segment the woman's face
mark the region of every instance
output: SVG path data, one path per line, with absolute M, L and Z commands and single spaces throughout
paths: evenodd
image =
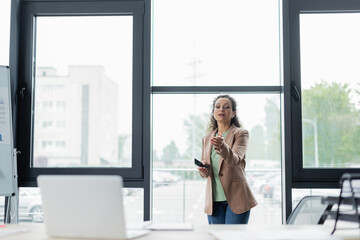
M 218 99 L 217 99 L 214 105 L 214 108 L 213 115 L 216 121 L 219 123 L 230 125 L 231 121 L 231 120 L 235 115 L 237 113 L 232 110 L 232 105 L 230 100 L 226 98 L 220 98 Z

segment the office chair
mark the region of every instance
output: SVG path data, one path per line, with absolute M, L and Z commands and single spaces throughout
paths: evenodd
M 322 196 L 304 196 L 300 201 L 295 208 L 291 213 L 287 221 L 287 224 L 302 225 L 323 224 L 325 221 L 331 208 L 332 208 L 333 204 L 322 204 Z
M 337 226 L 338 220 L 343 220 L 353 222 L 358 222 L 360 227 L 360 213 L 358 209 L 360 205 L 360 173 L 346 173 L 341 176 L 340 182 L 340 186 L 341 190 L 337 202 L 338 207 L 337 208 L 335 216 L 335 222 L 333 230 L 331 234 L 335 232 Z M 352 205 L 354 211 L 348 213 L 344 212 L 344 213 L 340 212 L 340 204 L 348 205 Z

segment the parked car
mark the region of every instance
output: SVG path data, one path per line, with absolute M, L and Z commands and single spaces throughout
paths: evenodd
M 271 181 L 272 181 L 272 179 L 279 175 L 281 175 L 280 172 L 276 171 L 272 171 L 268 172 L 262 172 L 261 175 L 257 175 L 257 176 L 253 178 L 251 188 L 255 191 L 259 191 L 257 192 L 262 193 L 262 191 L 263 187 Z
M 276 187 L 281 186 L 281 175 L 279 174 L 274 177 L 268 182 L 261 187 L 260 192 L 263 194 L 264 198 L 273 198 L 274 195 L 273 194 Z
M 140 191 L 140 188 L 123 188 L 123 196 L 129 196 L 135 194 L 135 193 Z
M 154 171 L 153 174 L 153 182 L 155 187 L 161 185 L 168 185 L 172 183 L 175 183 L 181 180 L 181 177 L 177 175 L 173 174 L 169 172 L 161 171 Z
M 30 221 L 38 223 L 43 222 L 42 204 L 41 200 L 41 196 L 38 188 L 20 188 L 19 191 L 19 220 L 22 221 Z M 0 201 L 0 215 L 3 219 L 4 215 L 4 202 L 6 201 Z

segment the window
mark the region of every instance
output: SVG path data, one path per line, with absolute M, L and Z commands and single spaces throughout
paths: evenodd
M 342 173 L 359 172 L 359 145 L 360 127 L 358 118 L 360 109 L 359 102 L 359 78 L 360 74 L 358 69 L 360 49 L 357 43 L 360 38 L 357 29 L 360 23 L 360 6 L 358 2 L 346 1 L 318 1 L 316 5 L 306 1 L 299 1 L 293 0 L 290 5 L 289 15 L 290 37 L 291 88 L 292 98 L 288 100 L 291 104 L 292 124 L 291 128 L 293 169 L 293 187 L 338 187 L 338 182 Z M 290 83 L 289 79 L 284 79 Z
M 18 165 L 21 186 L 36 186 L 36 175 L 43 174 L 120 174 L 124 179 L 125 186 L 144 187 L 144 175 L 143 166 L 149 157 L 149 152 L 144 150 L 143 138 L 150 130 L 142 121 L 145 109 L 149 109 L 149 101 L 142 100 L 147 96 L 149 100 L 150 93 L 144 94 L 144 88 L 149 87 L 149 74 L 145 71 L 149 61 L 146 54 L 148 41 L 144 41 L 145 36 L 149 31 L 144 25 L 145 3 L 141 1 L 89 1 L 83 0 L 75 2 L 67 1 L 28 1 L 20 1 L 19 6 L 21 14 L 20 19 L 21 44 L 19 65 L 12 66 L 22 74 L 19 78 L 18 85 L 25 89 L 19 97 L 18 120 L 22 122 L 17 129 L 18 148 L 21 152 L 20 161 L 28 163 Z
M 49 128 L 53 126 L 53 121 L 43 121 L 42 124 L 42 128 L 45 128 L 43 129 L 48 128 Z
M 57 143 L 65 137 L 71 147 L 64 152 L 58 152 L 62 155 L 47 155 L 49 167 L 67 166 L 92 167 L 131 167 L 132 133 L 132 48 L 133 16 L 77 16 L 55 17 L 38 16 L 33 20 L 36 24 L 35 43 L 36 68 L 44 74 L 37 74 L 34 83 L 38 86 L 43 86 L 44 92 L 35 93 L 35 101 L 43 101 L 43 112 L 34 109 L 34 121 L 40 121 L 44 118 L 49 118 L 49 111 L 54 122 L 66 116 L 69 125 L 66 133 L 60 135 L 52 130 L 38 134 L 38 129 L 34 127 L 34 141 L 50 137 Z M 45 156 L 43 152 L 34 151 L 33 157 Z M 66 91 L 56 91 L 60 85 L 65 86 Z M 43 66 L 52 66 L 47 69 Z
M 153 203 L 154 221 L 161 222 L 191 222 L 197 224 L 207 224 L 206 216 L 203 212 L 204 208 L 205 187 L 206 181 L 199 176 L 197 169 L 193 162 L 193 158 L 201 159 L 201 139 L 207 132 L 212 101 L 219 94 L 153 94 L 153 101 L 153 192 L 154 199 Z M 279 94 L 243 94 L 233 93 L 229 95 L 234 97 L 238 104 L 238 116 L 242 123 L 244 128 L 248 130 L 250 135 L 247 154 L 247 164 L 246 171 L 248 182 L 260 205 L 252 210 L 251 222 L 259 224 L 281 224 L 281 169 L 280 98 Z
M 4 214 L 5 212 L 5 197 L 0 197 L 0 222 L 1 220 L 4 224 L 5 220 Z
M 153 86 L 259 86 L 270 85 L 275 86 L 280 84 L 279 65 L 279 43 L 278 34 L 279 30 L 278 5 L 278 0 L 262 0 L 242 1 L 226 0 L 221 3 L 214 1 L 198 0 L 194 1 L 190 0 L 181 1 L 180 5 L 178 1 L 154 0 L 153 33 L 154 56 L 153 63 Z
M 20 151 L 18 169 L 20 186 L 36 186 L 36 177 L 40 174 L 118 174 L 123 176 L 126 188 L 144 188 L 139 197 L 144 199 L 144 208 L 135 213 L 137 219 L 142 213 L 146 220 L 150 219 L 151 205 L 154 200 L 154 218 L 158 221 L 205 221 L 201 206 L 191 209 L 201 197 L 204 182 L 199 178 L 190 160 L 199 153 L 198 140 L 205 131 L 196 125 L 204 123 L 213 97 L 224 92 L 235 96 L 243 114 L 239 116 L 245 127 L 251 132 L 248 155 L 247 178 L 262 208 L 255 208 L 252 220 L 257 223 L 280 223 L 281 168 L 285 169 L 286 209 L 288 215 L 291 210 L 291 188 L 336 188 L 342 172 L 359 172 L 359 118 L 358 43 L 359 3 L 351 0 L 319 0 L 315 1 L 301 0 L 226 0 L 221 3 L 202 0 L 185 0 L 180 2 L 171 0 L 115 1 L 95 1 L 91 0 L 61 1 L 13 0 L 10 63 L 11 79 L 13 84 L 16 143 Z M 9 19 L 10 0 L 0 2 L 1 27 L 6 31 Z M 5 34 L 0 37 L 0 64 L 8 65 L 8 39 Z M 179 209 L 166 215 L 168 204 L 175 204 Z M 176 192 L 174 199 L 169 198 L 169 192 Z M 154 165 L 152 184 L 150 169 Z M 282 160 L 282 144 L 286 158 Z M 150 4 L 154 15 L 150 18 Z M 263 151 L 256 151 L 257 143 Z M 152 195 L 150 183 L 155 187 Z
M 42 102 L 42 107 L 43 111 L 47 112 L 52 111 L 53 105 L 53 101 L 46 101 L 46 100 Z
M 66 127 L 66 121 L 63 121 L 59 120 L 61 121 L 56 121 L 56 128 L 61 129 L 65 129 Z
M 340 193 L 340 189 L 339 188 L 327 189 L 317 189 L 319 188 L 314 189 L 310 188 L 300 189 L 293 188 L 292 191 L 292 205 L 293 209 L 294 209 L 302 198 L 306 196 L 322 196 L 326 197 L 329 196 L 338 197 Z
M 153 181 L 153 220 L 159 222 L 191 222 L 195 224 L 208 223 L 204 211 L 205 180 L 199 177 L 193 158 L 201 158 L 201 139 L 205 134 L 211 110 L 212 100 L 221 93 L 227 93 L 235 98 L 238 104 L 238 115 L 244 126 L 250 133 L 246 173 L 253 192 L 260 205 L 252 210 L 251 222 L 262 224 L 281 224 L 281 133 L 282 125 L 281 118 L 282 84 L 280 68 L 279 35 L 279 1 L 275 0 L 237 1 L 229 0 L 217 2 L 198 0 L 185 1 L 153 0 L 153 27 L 152 77 L 152 137 Z
M 360 168 L 360 140 L 360 129 L 358 118 L 360 111 L 360 74 L 358 66 L 360 62 L 360 48 L 358 44 L 360 40 L 360 34 L 356 30 L 360 25 L 360 13 L 325 13 L 320 14 L 300 14 L 300 21 L 301 76 L 302 108 L 303 163 L 305 168 Z
M 40 192 L 39 188 L 29 187 L 23 187 L 19 189 L 19 222 L 30 223 L 28 222 L 37 223 L 43 223 L 44 219 L 43 218 L 42 205 Z M 142 221 L 143 217 L 143 206 L 142 202 L 143 198 L 143 193 L 142 189 L 136 188 L 124 188 L 123 190 L 124 202 L 123 200 L 125 215 L 126 225 L 131 226 L 137 224 Z M 0 220 L 3 220 L 4 216 L 4 197 L 0 197 Z M 93 206 L 94 208 L 97 206 Z

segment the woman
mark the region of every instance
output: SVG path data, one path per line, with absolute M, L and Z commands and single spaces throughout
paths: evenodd
M 236 114 L 236 103 L 234 99 L 227 95 L 220 95 L 213 100 L 211 119 L 209 128 L 210 132 L 202 138 L 202 163 L 209 166 L 209 169 L 202 167 L 198 168 L 201 177 L 207 178 L 205 205 L 205 212 L 208 216 L 208 220 L 209 224 L 247 224 L 250 216 L 250 209 L 256 206 L 257 203 L 247 182 L 245 174 L 245 155 L 249 136 L 248 131 L 242 128 L 240 123 Z

